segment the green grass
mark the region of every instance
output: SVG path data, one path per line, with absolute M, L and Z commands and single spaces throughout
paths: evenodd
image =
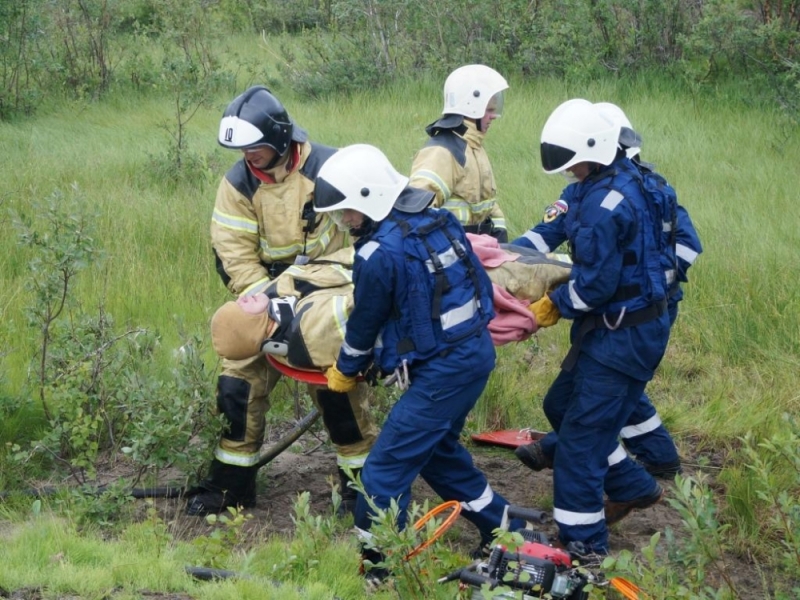
M 653 387 L 666 415 L 673 414 L 672 404 L 692 394 L 750 404 L 766 402 L 787 411 L 797 407 L 797 395 L 785 373 L 800 363 L 800 286 L 790 272 L 800 238 L 795 216 L 796 188 L 792 177 L 800 151 L 797 136 L 786 136 L 781 116 L 739 104 L 679 96 L 664 84 L 647 87 L 639 97 L 630 83 L 606 81 L 579 87 L 545 79 L 533 82 L 511 81 L 505 112 L 487 137 L 487 148 L 494 164 L 500 198 L 514 236 L 539 220 L 545 206 L 558 197 L 563 180 L 542 174 L 538 162 L 538 135 L 550 110 L 569 96 L 620 102 L 644 137 L 644 159 L 654 162 L 677 189 L 682 203 L 690 210 L 706 250 L 693 269 L 667 359 Z M 179 344 L 179 327 L 202 332 L 212 312 L 227 297 L 213 269 L 207 228 L 218 179 L 238 155 L 218 148 L 215 138 L 220 110 L 228 98 L 220 96 L 211 108 L 201 110 L 189 125 L 189 152 L 206 158 L 208 168 L 176 186 L 157 177 L 156 164 L 166 161 L 170 138 L 162 126 L 172 118 L 168 99 L 120 99 L 86 106 L 75 115 L 73 106 L 30 121 L 0 125 L 0 143 L 6 151 L 1 171 L 4 236 L 2 242 L 0 308 L 6 326 L 0 336 L 5 352 L 4 365 L 10 393 L 19 393 L 35 346 L 21 316 L 26 299 L 28 256 L 18 251 L 7 209 L 29 214 L 32 201 L 76 183 L 86 203 L 99 213 L 100 239 L 108 260 L 83 276 L 78 286 L 81 303 L 90 308 L 105 294 L 106 309 L 119 321 L 159 330 L 167 350 Z M 294 118 L 311 132 L 312 139 L 335 146 L 365 141 L 382 147 L 400 171 L 408 172 L 414 152 L 425 142 L 424 126 L 438 116 L 441 101 L 439 85 L 425 79 L 351 97 L 304 103 L 287 92 L 284 100 Z M 502 397 L 502 406 L 488 411 L 507 415 L 498 424 L 513 426 L 537 407 L 531 400 L 540 398 L 566 347 L 566 323 L 538 335 L 543 350 L 527 361 L 520 358 L 523 348 L 502 349 L 499 381 L 493 382 L 489 397 Z M 752 420 L 698 419 L 691 405 L 680 408 L 689 428 L 701 428 L 706 435 L 741 433 L 769 417 L 769 411 L 756 410 Z M 686 355 L 695 358 L 689 388 L 680 394 L 685 374 L 672 364 Z
M 733 514 L 743 535 L 759 531 L 748 501 L 747 480 L 741 473 L 737 438 L 750 430 L 763 437 L 781 427 L 780 414 L 800 412 L 796 378 L 800 364 L 800 289 L 795 266 L 800 237 L 797 215 L 797 165 L 800 154 L 800 139 L 777 112 L 736 101 L 734 93 L 708 97 L 682 94 L 675 83 L 656 78 L 646 81 L 604 80 L 580 85 L 555 80 L 511 81 L 503 117 L 494 124 L 486 142 L 512 237 L 539 221 L 545 207 L 559 196 L 564 180 L 542 174 L 538 157 L 539 133 L 550 111 L 565 99 L 576 96 L 620 103 L 644 139 L 643 156 L 672 182 L 701 235 L 705 251 L 693 269 L 667 355 L 648 390 L 685 456 L 717 452 L 728 458 Z M 208 230 L 217 182 L 239 155 L 217 147 L 217 123 L 230 94 L 221 94 L 189 123 L 189 152 L 202 163 L 179 183 L 162 178 L 171 140 L 163 126 L 174 121 L 170 99 L 116 96 L 106 102 L 65 106 L 27 121 L 0 124 L 0 224 L 5 232 L 0 241 L 0 407 L 3 411 L 0 444 L 31 438 L 41 423 L 26 377 L 37 350 L 36 332 L 25 325 L 24 310 L 30 298 L 29 256 L 18 247 L 9 211 L 31 216 L 33 202 L 76 184 L 82 201 L 98 213 L 98 241 L 107 258 L 83 273 L 76 285 L 77 301 L 90 312 L 102 302 L 119 327 L 145 327 L 161 333 L 161 352 L 155 356 L 166 372 L 186 332 L 206 334 L 209 318 L 227 296 L 213 268 Z M 1 554 L 0 587 L 10 589 L 45 581 L 51 590 L 72 590 L 86 597 L 100 597 L 115 587 L 135 594 L 136 589 L 182 590 L 196 598 L 264 597 L 264 586 L 255 580 L 199 585 L 182 574 L 190 550 L 165 544 L 158 559 L 125 538 L 106 553 L 103 540 L 78 538 L 69 523 L 23 512 L 6 513 Z M 424 127 L 438 116 L 441 106 L 440 82 L 424 78 L 353 96 L 305 103 L 284 87 L 279 92 L 293 117 L 320 143 L 338 146 L 364 141 L 381 147 L 400 171 L 408 173 L 413 155 L 425 141 Z M 561 323 L 525 343 L 500 349 L 497 369 L 468 423 L 468 430 L 530 426 L 547 429 L 540 403 L 568 347 L 568 323 Z M 304 584 L 309 597 L 330 597 L 329 578 L 346 587 L 360 585 L 356 578 L 341 578 L 356 567 L 352 557 L 337 557 L 346 540 L 331 546 L 331 569 Z M 251 560 L 267 566 L 273 553 L 287 552 L 284 540 L 267 543 Z M 288 588 L 274 596 L 288 599 L 299 593 Z M 242 556 L 232 568 L 249 568 Z M 68 560 L 53 559 L 68 549 Z

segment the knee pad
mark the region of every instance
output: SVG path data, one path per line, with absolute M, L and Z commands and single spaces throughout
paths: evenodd
M 334 392 L 327 389 L 320 389 L 317 393 L 317 399 L 322 411 L 322 418 L 331 440 L 335 445 L 344 446 L 354 444 L 363 440 L 359 425 L 355 416 L 347 393 Z
M 218 378 L 217 395 L 217 405 L 219 412 L 225 416 L 229 424 L 229 430 L 222 434 L 224 438 L 234 441 L 244 441 L 246 433 L 248 402 L 251 386 L 247 381 L 233 377 L 222 375 Z

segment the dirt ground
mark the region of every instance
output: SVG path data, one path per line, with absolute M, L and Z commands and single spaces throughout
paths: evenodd
M 308 490 L 311 495 L 312 509 L 320 513 L 329 510 L 331 493 L 330 481 L 337 481 L 334 452 L 326 445 L 319 446 L 319 441 L 307 434 L 295 447 L 283 453 L 260 472 L 258 502 L 256 507 L 248 510 L 267 531 L 290 533 L 293 529 L 292 508 L 298 493 Z M 501 494 L 513 504 L 549 511 L 552 501 L 552 472 L 548 470 L 538 473 L 532 472 L 518 461 L 511 450 L 494 446 L 472 445 L 469 448 L 476 464 L 486 475 L 493 489 Z M 611 547 L 613 552 L 625 549 L 632 551 L 645 544 L 655 532 L 670 526 L 675 530 L 680 527 L 680 519 L 676 511 L 662 503 L 652 508 L 634 512 L 611 530 Z M 467 522 L 462 520 L 458 530 L 457 544 L 466 552 L 474 548 L 478 541 L 477 531 Z M 423 480 L 418 479 L 413 486 L 413 499 L 420 503 L 427 498 L 436 501 L 436 496 Z M 558 529 L 550 522 L 541 527 L 547 534 L 555 535 Z M 666 489 L 674 484 L 665 483 Z
M 324 442 L 325 432 L 318 425 L 259 472 L 259 493 L 256 507 L 247 511 L 255 517 L 247 524 L 260 534 L 278 532 L 290 534 L 293 530 L 293 505 L 299 492 L 310 491 L 312 511 L 316 514 L 329 513 L 331 498 L 331 482 L 337 481 L 335 455 L 329 444 Z M 519 462 L 510 449 L 471 443 L 469 449 L 477 465 L 487 476 L 492 487 L 515 505 L 543 510 L 549 514 L 552 503 L 552 471 L 532 472 Z M 635 553 L 648 544 L 653 534 L 670 527 L 678 539 L 683 533 L 680 516 L 666 501 L 653 507 L 633 512 L 610 530 L 611 553 L 616 553 L 624 549 Z M 448 534 L 454 545 L 466 554 L 477 546 L 478 536 L 474 526 L 460 518 Z M 736 581 L 748 582 L 759 581 L 763 574 L 749 561 L 736 556 L 727 556 L 726 561 Z M 183 515 L 183 501 L 174 500 L 173 515 L 181 524 L 180 528 L 187 537 L 207 532 L 208 528 L 203 519 Z M 413 488 L 413 499 L 420 503 L 427 498 L 437 503 L 436 496 L 424 482 L 418 479 Z M 695 476 L 699 457 L 684 458 L 684 473 Z M 708 455 L 702 462 L 716 472 L 721 460 L 719 456 Z M 557 534 L 557 527 L 552 521 L 538 528 L 554 538 Z M 674 482 L 660 481 L 668 498 L 674 489 Z
M 246 511 L 254 517 L 243 526 L 254 541 L 273 533 L 291 534 L 293 530 L 293 506 L 299 493 L 310 491 L 312 513 L 317 514 L 331 514 L 331 482 L 338 482 L 335 453 L 325 439 L 324 431 L 318 422 L 313 428 L 259 472 L 257 506 Z M 543 510 L 549 514 L 552 503 L 552 472 L 548 470 L 538 473 L 532 472 L 519 462 L 510 449 L 470 443 L 469 448 L 477 465 L 487 476 L 492 487 L 513 504 Z M 678 538 L 683 534 L 680 516 L 666 501 L 650 508 L 636 511 L 610 529 L 610 543 L 612 554 L 624 549 L 634 552 L 647 545 L 652 534 L 670 527 Z M 171 532 L 181 539 L 190 539 L 211 532 L 211 527 L 203 518 L 189 517 L 184 514 L 185 499 L 160 499 L 157 503 L 163 518 L 171 524 Z M 460 518 L 447 535 L 453 545 L 466 555 L 477 546 L 478 536 L 474 526 Z M 729 555 L 725 559 L 736 581 L 747 582 L 760 581 L 763 574 L 749 560 Z M 14 598 L 20 600 L 38 600 L 43 597 L 41 590 L 33 588 L 10 591 L 0 589 L 0 598 Z M 418 479 L 412 491 L 414 500 L 420 503 L 426 499 L 437 502 L 436 496 L 424 482 Z M 184 594 L 146 592 L 147 596 L 163 600 L 189 600 Z M 695 476 L 699 457 L 684 458 L 684 473 Z M 551 521 L 537 528 L 554 538 L 557 533 L 557 528 Z M 703 464 L 718 467 L 721 461 L 720 456 L 703 456 Z M 279 428 L 274 428 L 265 450 L 284 433 Z M 674 489 L 674 483 L 661 481 L 668 498 Z M 144 515 L 146 505 L 142 500 L 141 509 Z M 750 587 L 743 583 L 742 590 Z

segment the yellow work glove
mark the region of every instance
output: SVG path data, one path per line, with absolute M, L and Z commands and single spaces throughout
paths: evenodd
M 349 376 L 342 374 L 334 364 L 325 373 L 328 382 L 327 385 L 328 389 L 335 392 L 344 393 L 352 391 L 357 386 L 357 378 L 354 376 Z
M 528 306 L 528 310 L 534 315 L 538 328 L 551 326 L 557 323 L 561 316 L 557 308 L 550 299 L 548 295 L 545 295 L 541 298 Z

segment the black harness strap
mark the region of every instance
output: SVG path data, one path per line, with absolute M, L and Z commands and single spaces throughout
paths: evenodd
M 583 318 L 576 334 L 575 339 L 561 366 L 564 371 L 572 371 L 578 359 L 583 338 L 591 331 L 597 329 L 609 329 L 606 320 L 603 315 L 588 315 Z M 614 329 L 636 326 L 658 319 L 667 309 L 667 301 L 663 299 L 657 302 L 637 311 L 625 314 Z

